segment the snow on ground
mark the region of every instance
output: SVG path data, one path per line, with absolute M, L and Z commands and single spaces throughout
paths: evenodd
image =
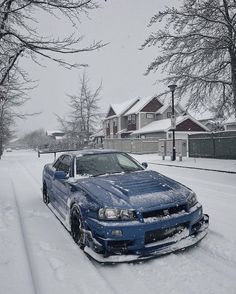
M 151 163 L 161 164 L 166 165 L 176 165 L 181 167 L 188 166 L 186 167 L 199 168 L 206 169 L 221 170 L 225 171 L 236 172 L 236 160 L 213 159 L 209 158 L 191 158 L 183 157 L 181 162 L 180 160 L 179 162 L 179 156 L 177 156 L 176 161 L 172 161 L 170 160 L 170 156 L 166 156 L 164 161 L 162 157 L 157 154 L 146 154 L 144 155 L 134 155 L 135 158 L 141 162 L 145 161 Z
M 53 161 L 53 155 L 41 155 L 41 158 L 37 158 L 37 154 L 31 151 L 14 151 L 10 153 L 5 153 L 0 163 L 0 253 L 0 294 L 49 294 L 53 293 L 86 294 L 102 293 L 107 294 L 139 293 L 208 294 L 236 293 L 236 233 L 235 229 L 236 217 L 236 175 L 216 172 L 181 168 L 149 164 L 149 168 L 156 170 L 192 188 L 196 192 L 205 212 L 210 214 L 210 227 L 208 236 L 194 248 L 177 253 L 136 264 L 122 264 L 105 266 L 90 260 L 74 243 L 69 234 L 52 213 L 43 203 L 40 189 L 42 168 L 45 163 Z M 231 160 L 225 161 L 209 159 L 184 159 L 183 161 L 175 164 L 199 166 L 216 169 L 236 170 L 235 166 L 236 162 Z M 156 163 L 163 162 L 155 155 L 134 156 L 139 160 Z M 171 163 L 166 159 L 165 163 Z

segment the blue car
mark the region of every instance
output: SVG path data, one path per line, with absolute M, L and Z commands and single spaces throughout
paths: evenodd
M 119 262 L 150 258 L 156 256 L 165 254 L 194 245 L 206 236 L 209 220 L 209 216 L 203 213 L 202 206 L 197 200 L 196 195 L 191 189 L 157 172 L 146 169 L 147 163 L 140 164 L 127 153 L 108 150 L 83 150 L 79 151 L 64 153 L 52 164 L 45 165 L 43 172 L 43 200 L 70 232 L 73 239 L 84 251 L 99 262 Z

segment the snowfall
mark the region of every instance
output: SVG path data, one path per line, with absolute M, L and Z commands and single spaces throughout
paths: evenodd
M 140 162 L 145 161 L 149 163 L 149 168 L 162 173 L 188 186 L 197 193 L 199 201 L 203 204 L 204 212 L 210 215 L 209 233 L 198 245 L 190 249 L 138 263 L 127 263 L 107 265 L 100 264 L 87 257 L 85 253 L 76 246 L 68 232 L 42 201 L 41 188 L 42 184 L 41 180 L 43 165 L 54 160 L 53 154 L 41 155 L 40 159 L 34 151 L 27 151 L 13 150 L 13 152 L 5 153 L 0 161 L 0 294 L 93 294 L 97 293 L 108 294 L 156 293 L 209 294 L 236 293 L 236 160 L 199 159 L 185 158 L 181 161 L 171 162 L 169 158 L 163 160 L 155 154 L 149 155 L 133 155 Z M 204 170 L 211 169 L 220 171 Z

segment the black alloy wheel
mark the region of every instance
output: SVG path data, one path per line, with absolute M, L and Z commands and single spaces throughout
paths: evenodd
M 78 246 L 82 249 L 84 249 L 85 245 L 85 238 L 83 222 L 81 216 L 79 209 L 76 205 L 74 205 L 71 210 L 71 234 L 73 239 Z
M 50 200 L 48 195 L 47 188 L 46 184 L 44 182 L 43 187 L 43 201 L 47 206 L 50 202 Z

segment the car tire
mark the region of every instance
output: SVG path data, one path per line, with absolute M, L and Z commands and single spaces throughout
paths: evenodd
M 43 201 L 47 206 L 50 202 L 50 200 L 48 195 L 46 183 L 44 183 L 43 186 Z
M 70 216 L 71 226 L 71 235 L 76 244 L 82 249 L 84 249 L 85 245 L 85 240 L 84 227 L 80 211 L 79 207 L 76 205 L 74 205 L 71 210 Z

